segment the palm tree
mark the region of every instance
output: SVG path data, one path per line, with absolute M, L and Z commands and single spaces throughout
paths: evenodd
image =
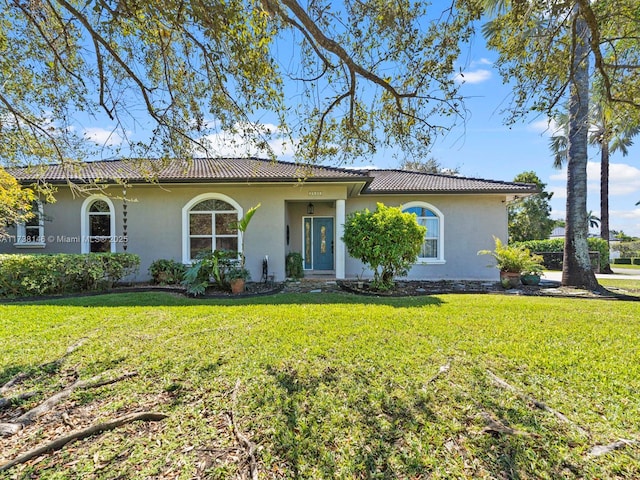
M 591 109 L 589 120 L 589 144 L 599 146 L 600 150 L 601 169 L 600 190 L 600 216 L 597 220 L 600 226 L 600 237 L 608 243 L 610 235 L 609 218 L 609 173 L 610 155 L 618 151 L 624 156 L 628 156 L 628 149 L 633 143 L 633 139 L 640 131 L 640 126 L 627 123 L 622 118 L 617 118 L 613 109 L 606 107 L 601 101 Z M 561 168 L 567 159 L 567 141 L 568 115 L 560 114 L 557 118 L 559 129 L 550 139 L 550 148 L 554 155 L 554 168 Z M 609 265 L 600 270 L 604 273 L 613 273 Z M 592 220 L 588 215 L 590 227 L 598 227 Z
M 601 225 L 601 219 L 594 214 L 593 211 L 589 211 L 587 214 L 590 229 L 591 228 L 596 228 Z

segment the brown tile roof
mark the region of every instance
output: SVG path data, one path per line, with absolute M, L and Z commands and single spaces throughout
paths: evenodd
M 393 194 L 416 193 L 481 193 L 528 194 L 537 192 L 537 186 L 530 184 L 462 177 L 458 176 L 441 174 L 431 174 L 401 170 L 368 170 L 368 174 L 373 177 L 372 182 L 363 190 L 362 194 Z
M 150 177 L 161 183 L 191 183 L 206 182 L 211 183 L 288 182 L 302 180 L 309 182 L 339 181 L 344 182 L 366 182 L 361 194 L 457 193 L 479 193 L 524 194 L 537 192 L 535 185 L 518 183 L 398 170 L 349 169 L 323 166 L 314 166 L 253 158 L 198 158 L 190 161 L 130 160 L 99 161 L 65 165 L 47 165 L 32 167 L 15 167 L 5 169 L 23 183 L 42 181 L 53 183 L 64 183 L 68 181 L 76 183 L 125 181 L 129 183 L 147 182 Z
M 87 162 L 75 164 L 12 168 L 6 170 L 20 181 L 25 182 L 40 180 L 52 183 L 97 181 L 102 182 L 125 180 L 130 183 L 143 182 L 151 178 L 163 183 L 178 182 L 248 182 L 295 181 L 303 179 L 311 182 L 337 180 L 344 181 L 355 180 L 366 181 L 371 179 L 365 174 L 357 171 L 323 166 L 314 166 L 253 158 L 199 158 L 188 161 L 136 160 L 118 160 Z

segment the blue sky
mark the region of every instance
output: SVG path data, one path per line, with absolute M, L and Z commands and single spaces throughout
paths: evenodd
M 527 123 L 520 123 L 509 127 L 505 126 L 500 111 L 508 104 L 511 91 L 510 87 L 503 85 L 501 77 L 493 67 L 491 53 L 484 52 L 486 56 L 473 60 L 464 72 L 465 83 L 462 87 L 462 93 L 470 97 L 466 102 L 471 114 L 464 130 L 457 136 L 454 132 L 434 147 L 432 155 L 448 167 L 459 167 L 462 175 L 511 181 L 519 173 L 532 169 L 547 186 L 546 190 L 554 193 L 551 203 L 553 218 L 564 218 L 566 197 L 566 170 L 553 169 L 553 158 L 549 149 L 549 139 L 554 130 L 544 116 L 531 116 Z M 613 154 L 610 161 L 610 229 L 623 230 L 627 235 L 640 236 L 640 206 L 634 206 L 640 199 L 640 150 L 638 137 L 625 158 L 619 153 Z M 588 209 L 598 216 L 600 212 L 600 166 L 598 149 L 594 148 L 589 151 L 588 176 Z

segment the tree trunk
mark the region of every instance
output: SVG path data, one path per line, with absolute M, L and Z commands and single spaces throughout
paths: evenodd
M 609 221 L 609 203 L 608 199 L 609 195 L 609 142 L 610 138 L 609 129 L 603 114 L 603 137 L 601 143 L 601 174 L 600 197 L 600 237 L 606 241 L 609 249 L 609 238 L 610 234 Z M 613 273 L 608 262 L 601 270 L 601 273 Z
M 596 290 L 599 286 L 591 266 L 587 241 L 588 233 L 587 202 L 587 160 L 589 97 L 589 68 L 588 30 L 587 25 L 581 14 L 579 3 L 575 3 L 574 12 L 574 40 L 569 106 L 568 158 L 567 181 L 566 224 L 562 285 Z

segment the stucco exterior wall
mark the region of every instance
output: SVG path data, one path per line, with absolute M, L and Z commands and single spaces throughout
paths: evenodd
M 153 261 L 162 258 L 183 261 L 183 207 L 199 195 L 211 193 L 225 195 L 241 206 L 243 213 L 259 202 L 261 207 L 254 216 L 245 237 L 246 264 L 254 281 L 260 281 L 262 274 L 262 259 L 269 256 L 269 272 L 277 282 L 285 279 L 285 256 L 290 251 L 302 251 L 302 218 L 307 215 L 308 202 L 314 203 L 314 216 L 336 217 L 336 200 L 346 200 L 346 214 L 366 208 L 375 210 L 377 200 L 389 205 L 399 205 L 414 201 L 424 201 L 436 207 L 443 214 L 444 258 L 443 263 L 415 265 L 411 270 L 408 279 L 476 279 L 497 280 L 497 269 L 486 267 L 492 260 L 487 256 L 477 256 L 477 250 L 494 248 L 493 234 L 506 241 L 507 235 L 507 215 L 504 195 L 439 195 L 360 197 L 348 198 L 347 184 L 306 184 L 206 185 L 177 184 L 173 185 L 134 185 L 127 189 L 128 252 L 138 254 L 141 259 L 140 273 L 135 280 L 141 281 L 149 278 L 148 268 Z M 15 235 L 15 229 L 9 231 L 10 236 L 0 242 L 0 253 L 81 253 L 81 207 L 85 197 L 73 198 L 68 189 L 61 187 L 56 196 L 58 202 L 44 206 L 46 247 L 37 249 L 15 248 L 11 235 Z M 118 187 L 109 187 L 105 192 L 112 196 L 115 213 L 115 237 L 121 241 L 123 234 L 123 201 L 117 197 L 123 194 Z M 346 255 L 345 278 L 370 277 L 372 273 L 364 269 L 361 262 Z M 117 241 L 116 252 L 124 252 L 124 243 Z M 285 238 L 289 226 L 289 243 Z
M 309 200 L 320 205 L 316 212 L 331 211 L 331 198 L 346 198 L 347 187 L 343 185 L 285 184 L 229 185 L 214 184 L 202 185 L 178 184 L 174 185 L 134 185 L 127 188 L 127 252 L 140 255 L 141 261 L 140 271 L 135 280 L 140 281 L 149 279 L 148 268 L 153 261 L 161 258 L 183 261 L 183 231 L 182 210 L 185 205 L 199 195 L 211 193 L 226 195 L 241 206 L 243 214 L 254 205 L 261 202 L 261 206 L 254 216 L 245 235 L 246 268 L 250 269 L 252 280 L 259 281 L 262 275 L 262 261 L 265 256 L 269 256 L 269 271 L 277 282 L 285 279 L 285 258 L 288 251 L 299 251 L 301 239 L 296 240 L 295 235 L 300 235 L 298 211 L 305 212 Z M 0 253 L 81 253 L 81 207 L 85 197 L 73 197 L 67 188 L 61 187 L 56 195 L 56 203 L 44 205 L 45 224 L 44 232 L 47 242 L 44 248 L 15 248 L 15 228 L 8 230 L 9 236 L 0 242 Z M 123 252 L 123 203 L 121 190 L 117 187 L 107 187 L 105 193 L 112 197 L 115 215 L 116 252 Z M 286 224 L 290 225 L 290 242 L 286 244 Z M 296 206 L 293 210 L 285 208 L 285 204 Z
M 408 279 L 440 280 L 445 279 L 458 280 L 462 279 L 473 280 L 498 280 L 498 269 L 486 267 L 492 262 L 490 256 L 477 256 L 478 250 L 494 248 L 493 234 L 506 241 L 507 235 L 507 213 L 504 195 L 414 195 L 408 196 L 361 197 L 348 200 L 346 205 L 347 215 L 352 212 L 366 208 L 372 211 L 376 210 L 376 202 L 380 201 L 388 206 L 398 206 L 409 202 L 422 201 L 431 204 L 443 214 L 443 225 L 444 240 L 443 245 L 444 263 L 414 265 L 408 274 Z M 369 279 L 373 273 L 365 269 L 360 261 L 347 256 L 346 265 L 346 278 L 361 277 Z

